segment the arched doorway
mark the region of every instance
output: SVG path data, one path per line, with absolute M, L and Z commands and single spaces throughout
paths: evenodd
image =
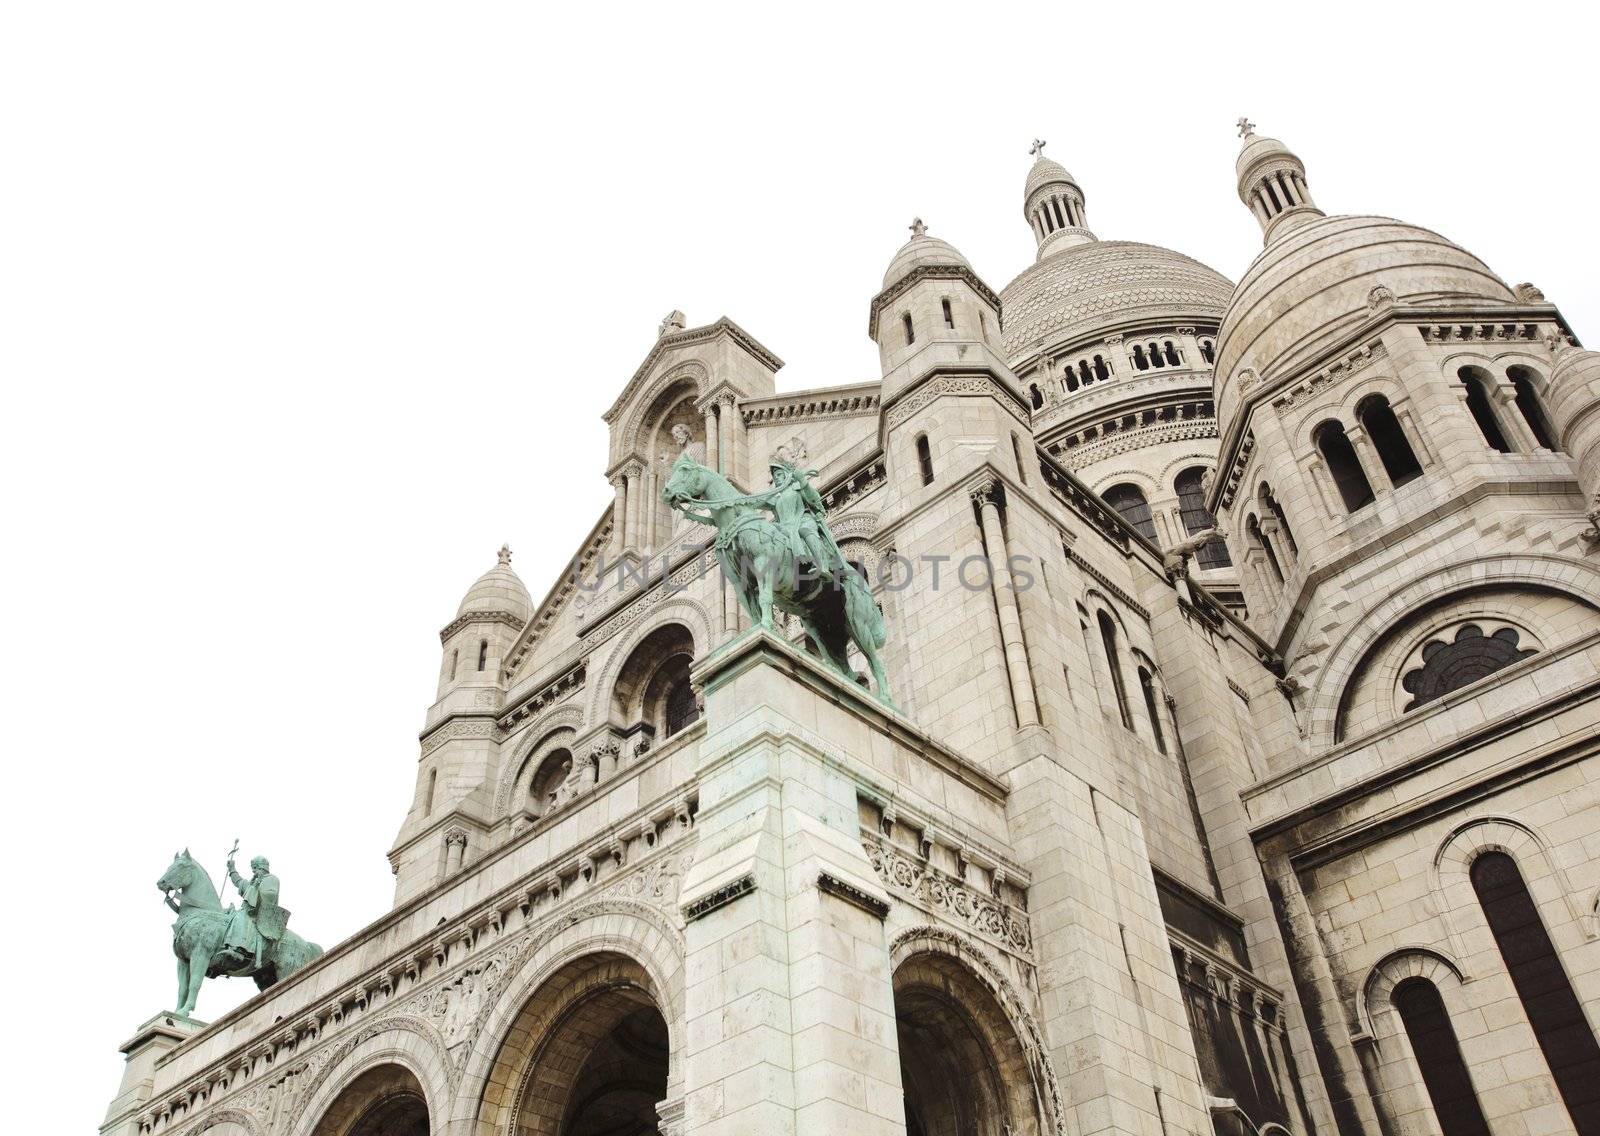
M 312 1136 L 429 1136 L 431 1131 L 427 1103 L 420 1083 L 410 1071 L 396 1064 L 384 1064 L 363 1073 L 342 1091 L 313 1129 Z
M 951 955 L 929 952 L 910 956 L 894 974 L 894 995 L 908 1136 L 1041 1136 L 1044 1131 L 1029 1062 L 1010 1022 L 987 986 L 963 964 Z
M 654 1136 L 658 1131 L 657 1105 L 668 1096 L 669 1054 L 668 1028 L 642 967 L 621 955 L 595 954 L 571 963 L 543 983 L 520 1015 L 507 1044 L 509 1049 L 525 1036 L 531 1055 L 519 1073 L 510 1130 L 517 1136 Z

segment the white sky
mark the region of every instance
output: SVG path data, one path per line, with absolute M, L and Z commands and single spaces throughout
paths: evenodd
M 5 963 L 33 1068 L 7 1104 L 10 1131 L 89 1131 L 121 1076 L 116 1045 L 175 996 L 168 915 L 153 884 L 177 847 L 188 846 L 216 872 L 233 837 L 273 859 L 298 931 L 331 946 L 386 910 L 392 882 L 384 857 L 413 791 L 418 729 L 435 688 L 439 629 L 503 540 L 537 600 L 608 500 L 600 417 L 676 306 L 696 325 L 729 314 L 785 359 L 782 390 L 876 378 L 867 306 L 914 213 L 959 247 L 997 290 L 1033 260 L 1020 197 L 1034 135 L 1081 180 L 1096 233 L 1172 245 L 1237 279 L 1260 239 L 1233 186 L 1234 120 L 1245 112 L 1303 156 L 1316 199 L 1328 212 L 1382 212 L 1437 229 L 1475 251 L 1508 281 L 1533 280 L 1591 339 L 1600 340 L 1596 275 L 1593 8 L 1355 5 L 1046 6 L 994 15 L 992 5 L 730 7 L 495 4 L 61 4 L 9 4 L 0 17 L 0 373 L 4 378 L 4 652 L 11 839 Z M 214 1019 L 254 989 L 239 981 L 207 983 L 198 1013 Z

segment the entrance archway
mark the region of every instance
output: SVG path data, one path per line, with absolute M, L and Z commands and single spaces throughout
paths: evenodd
M 657 1105 L 668 1096 L 669 1030 L 642 968 L 623 956 L 601 954 L 579 959 L 555 974 L 539 988 L 519 1018 L 518 1027 L 527 1028 L 532 1054 L 519 1079 L 511 1131 L 517 1136 L 654 1136 L 658 1131 Z
M 367 1071 L 345 1088 L 313 1129 L 312 1136 L 430 1136 L 431 1131 L 427 1104 L 421 1085 L 409 1070 L 394 1064 L 384 1064 Z
M 929 952 L 910 956 L 894 973 L 894 996 L 908 1136 L 1040 1136 L 1044 1131 L 1027 1056 L 1004 1012 L 988 988 L 959 961 L 948 955 Z

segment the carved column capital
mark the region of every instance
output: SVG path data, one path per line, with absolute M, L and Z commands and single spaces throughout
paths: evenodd
M 445 834 L 444 839 L 446 847 L 457 846 L 464 848 L 467 843 L 468 837 L 464 829 L 457 827 L 449 829 Z

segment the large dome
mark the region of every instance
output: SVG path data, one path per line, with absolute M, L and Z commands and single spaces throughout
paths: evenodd
M 1127 241 L 1095 241 L 1058 251 L 1023 272 L 1002 291 L 1003 343 L 1007 358 L 1014 362 L 1039 346 L 1107 334 L 1129 325 L 1167 318 L 1176 321 L 1200 319 L 1221 320 L 1234 286 L 1211 268 L 1177 252 L 1157 246 Z
M 1369 297 L 1380 284 L 1401 304 L 1450 304 L 1460 302 L 1514 302 L 1513 292 L 1481 260 L 1438 234 L 1394 219 L 1368 216 L 1336 216 L 1311 219 L 1275 237 L 1246 271 L 1228 306 L 1219 337 L 1216 369 L 1219 419 L 1225 427 L 1238 405 L 1237 377 L 1246 367 L 1270 383 L 1310 360 L 1333 339 L 1372 315 Z

